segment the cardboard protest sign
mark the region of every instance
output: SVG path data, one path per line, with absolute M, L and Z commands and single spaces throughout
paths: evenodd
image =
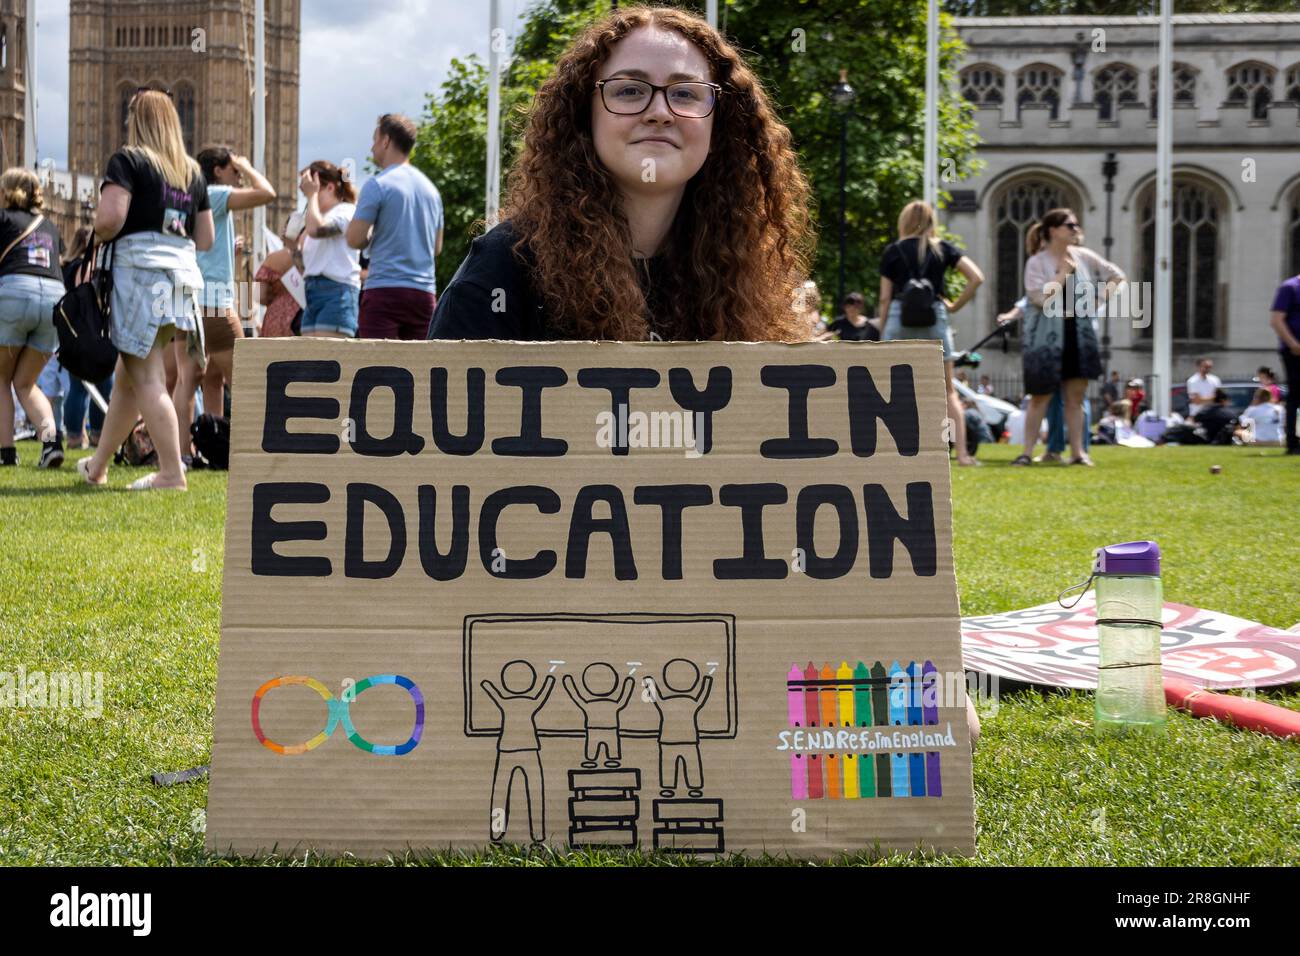
M 1096 689 L 1098 648 L 1095 593 L 1089 591 L 1071 609 L 1054 602 L 1003 614 L 962 618 L 963 657 L 968 668 L 1015 681 L 1084 689 Z M 1180 677 L 1209 689 L 1273 686 L 1300 681 L 1300 636 L 1226 614 L 1166 601 L 1162 613 L 1161 660 L 1165 677 Z
M 876 847 L 974 852 L 973 798 L 951 537 L 951 510 L 941 357 L 936 343 L 849 344 L 332 342 L 241 339 L 236 357 L 222 625 L 206 845 L 214 851 L 349 852 L 371 857 L 404 850 L 537 842 L 561 846 L 609 845 L 705 854 L 739 851 L 821 856 Z

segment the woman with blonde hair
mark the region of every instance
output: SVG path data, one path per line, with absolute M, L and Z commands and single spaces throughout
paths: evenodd
M 1057 388 L 1062 389 L 1072 465 L 1094 465 L 1083 446 L 1084 420 L 1083 404 L 1088 381 L 1100 377 L 1102 372 L 1097 334 L 1093 322 L 1114 286 L 1127 280 L 1122 269 L 1074 241 L 1081 228 L 1078 217 L 1068 208 L 1049 209 L 1027 234 L 1024 279 L 1027 301 L 1023 331 L 1023 360 L 1025 391 L 1032 397 L 1025 415 L 1024 450 L 1011 464 L 1030 466 L 1043 415 Z
M 809 273 L 808 188 L 790 137 L 757 77 L 735 48 L 701 18 L 673 8 L 636 6 L 618 9 L 575 38 L 534 100 L 520 154 L 511 172 L 502 222 L 477 240 L 438 302 L 429 338 L 806 341 L 812 337 L 807 301 L 798 302 L 796 289 Z
M 195 251 L 211 248 L 215 230 L 204 179 L 196 161 L 186 154 L 178 116 L 168 92 L 141 89 L 128 106 L 127 145 L 110 156 L 94 223 L 96 239 L 112 243 L 112 340 L 120 355 L 100 443 L 92 456 L 77 462 L 83 480 L 94 485 L 105 485 L 110 459 L 142 415 L 159 457 L 159 469 L 130 484 L 132 490 L 188 487 L 181 459 L 181 441 L 176 411 L 167 388 L 163 353 L 176 333 L 187 335 L 189 353 L 203 362 L 202 314 L 199 297 L 204 286 Z
M 64 292 L 60 268 L 61 238 L 56 226 L 42 215 L 43 195 L 39 180 L 34 171 L 13 167 L 0 175 L 0 465 L 16 465 L 13 396 L 14 392 L 43 443 L 38 468 L 59 467 L 65 458 L 53 407 L 35 383 L 58 343 L 53 321 L 54 309 Z
M 954 427 L 953 439 L 958 462 L 962 466 L 977 466 L 981 463 L 968 452 L 965 433 L 965 413 L 953 376 L 955 346 L 949 319 L 970 301 L 984 278 L 982 271 L 957 245 L 937 238 L 935 210 L 925 201 L 913 201 L 904 208 L 898 219 L 899 239 L 886 248 L 881 258 L 880 313 L 884 318 L 882 340 L 935 339 L 941 341 L 947 382 L 949 415 Z M 957 269 L 967 280 L 959 296 L 953 302 L 944 298 L 945 276 L 950 269 Z

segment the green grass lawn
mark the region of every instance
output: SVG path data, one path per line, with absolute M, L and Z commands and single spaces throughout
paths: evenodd
M 59 473 L 35 470 L 36 446 L 21 444 L 22 466 L 0 470 L 0 670 L 103 671 L 104 717 L 95 720 L 77 711 L 0 708 L 0 864 L 190 864 L 227 862 L 204 853 L 202 831 L 206 783 L 155 787 L 149 773 L 205 764 L 209 761 L 219 628 L 225 495 L 225 473 L 196 472 L 187 495 L 122 491 L 139 469 L 114 469 L 109 492 L 79 487 L 70 461 Z M 1300 460 L 1271 450 L 1232 448 L 1096 449 L 1097 469 L 1039 466 L 1009 469 L 1010 449 L 986 450 L 984 469 L 954 469 L 956 563 L 964 614 L 987 614 L 1052 600 L 1061 588 L 1086 576 L 1095 546 L 1152 537 L 1163 547 L 1165 596 L 1285 628 L 1300 620 L 1296 524 Z M 1155 742 L 1093 736 L 1091 694 L 1004 693 L 996 713 L 983 713 L 983 736 L 974 761 L 978 854 L 971 864 L 1213 865 L 1300 864 L 1300 746 L 1171 713 L 1168 734 Z M 587 865 L 628 861 L 683 865 L 683 860 L 619 854 L 502 852 L 411 856 L 397 861 Z M 1300 687 L 1260 693 L 1260 697 L 1300 710 Z M 882 863 L 931 863 L 935 857 L 893 856 Z

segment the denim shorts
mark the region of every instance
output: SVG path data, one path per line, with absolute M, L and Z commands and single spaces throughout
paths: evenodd
M 955 352 L 954 340 L 950 326 L 947 310 L 943 302 L 936 299 L 934 307 L 936 321 L 933 325 L 924 327 L 906 327 L 901 322 L 901 302 L 895 298 L 890 304 L 887 319 L 884 326 L 882 336 L 882 341 L 915 339 L 930 340 L 938 339 L 942 344 L 944 361 L 951 361 Z
M 58 339 L 53 320 L 54 308 L 65 293 L 63 282 L 48 277 L 22 274 L 0 275 L 0 346 L 19 348 L 26 347 L 45 354 L 56 352 Z
M 336 333 L 349 337 L 356 337 L 358 328 L 358 287 L 322 276 L 308 276 L 305 281 L 306 306 L 301 321 L 301 334 L 306 335 L 312 332 Z

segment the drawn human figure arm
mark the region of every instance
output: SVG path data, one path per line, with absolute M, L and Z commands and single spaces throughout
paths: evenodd
M 711 691 L 713 680 L 712 676 L 705 676 L 701 682 L 699 692 L 694 696 L 697 706 L 697 710 L 701 709 L 704 705 Z
M 629 676 L 624 681 L 621 692 L 618 699 L 618 706 L 617 710 L 622 710 L 629 703 L 633 693 L 635 684 L 634 679 Z
M 562 683 L 566 692 L 573 701 L 581 708 L 585 709 L 584 705 L 590 702 L 580 693 L 572 676 L 567 674 L 563 676 Z
M 499 690 L 493 685 L 491 681 L 485 679 L 480 682 L 480 685 L 498 707 L 501 708 L 502 696 Z
M 548 675 L 535 699 L 538 703 L 539 708 L 545 704 L 555 684 L 555 679 L 552 675 Z
M 658 709 L 660 705 L 661 694 L 655 679 L 651 676 L 647 675 L 644 679 L 645 685 L 650 692 L 650 700 Z

